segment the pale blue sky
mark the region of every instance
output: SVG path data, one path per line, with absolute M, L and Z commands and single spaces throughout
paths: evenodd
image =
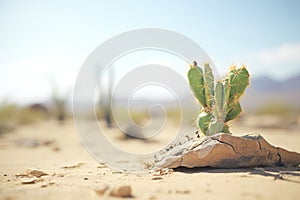
M 176 1 L 172 0 L 164 1 L 158 0 L 114 1 L 74 1 L 0 0 L 0 99 L 8 97 L 13 101 L 43 101 L 49 97 L 49 93 L 52 89 L 52 82 L 56 82 L 64 90 L 71 89 L 81 65 L 90 53 L 99 45 L 106 40 L 123 32 L 141 28 L 160 28 L 172 30 L 187 36 L 202 46 L 214 62 L 220 72 L 224 73 L 231 64 L 246 64 L 253 76 L 267 75 L 277 79 L 285 79 L 300 73 L 300 0 L 247 1 L 227 0 L 221 1 Z

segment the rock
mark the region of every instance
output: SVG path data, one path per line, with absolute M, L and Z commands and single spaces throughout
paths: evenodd
M 98 195 L 111 196 L 124 198 L 128 197 L 132 197 L 131 191 L 132 193 L 131 186 L 129 185 L 117 186 L 113 188 L 111 188 L 107 185 L 105 184 L 95 189 L 95 191 Z
M 65 174 L 61 173 L 53 173 L 52 175 L 53 177 L 57 177 L 61 178 L 65 176 Z
M 14 175 L 17 177 L 25 177 L 30 178 L 35 177 L 40 178 L 40 177 L 48 175 L 48 174 L 42 171 L 38 170 L 27 170 L 26 172 Z
M 155 176 L 150 179 L 152 180 L 162 180 L 164 178 L 160 176 Z
M 41 143 L 46 146 L 53 144 L 54 142 L 55 144 L 55 140 L 46 140 Z
M 131 186 L 129 185 L 122 185 L 124 186 L 119 186 L 114 188 L 110 194 L 110 196 L 121 197 L 132 197 L 131 190 Z
M 37 170 L 33 170 L 29 172 L 29 174 L 38 178 L 40 178 L 40 177 L 48 175 L 48 174 L 42 171 Z
M 56 183 L 54 182 L 50 182 L 48 183 L 49 187 L 50 185 L 54 185 Z
M 56 151 L 60 151 L 60 148 L 58 147 L 53 147 L 52 150 L 58 152 Z
M 171 174 L 174 172 L 173 169 L 166 168 L 162 168 L 158 170 L 157 169 L 156 173 L 152 174 L 155 176 L 161 176 Z
M 79 163 L 77 164 L 68 166 L 64 166 L 60 168 L 67 169 L 73 169 L 78 168 L 84 165 L 84 163 Z
M 189 194 L 190 192 L 190 190 L 176 190 L 175 193 L 180 194 Z
M 45 183 L 41 185 L 41 188 L 45 188 L 49 185 L 46 183 Z
M 97 167 L 98 168 L 106 168 L 106 165 L 103 163 L 104 164 L 100 163 Z
M 22 178 L 21 181 L 22 184 L 32 184 L 36 183 L 38 179 L 36 178 Z
M 173 151 L 171 150 L 161 155 L 156 156 L 161 158 L 157 161 L 156 168 L 176 168 L 181 166 L 190 168 L 197 167 L 235 168 L 242 167 L 271 166 L 298 166 L 300 163 L 300 154 L 295 152 L 291 152 L 281 148 L 272 146 L 261 136 L 257 134 L 247 135 L 241 137 L 233 136 L 229 134 L 220 133 L 212 136 L 208 136 L 198 139 L 193 140 L 187 147 L 187 145 L 177 146 Z
M 95 192 L 99 195 L 104 195 L 105 193 L 109 188 L 109 186 L 107 185 L 103 185 L 101 186 L 96 189 L 95 188 Z
M 16 177 L 29 177 L 29 173 L 27 172 L 23 173 L 15 174 Z

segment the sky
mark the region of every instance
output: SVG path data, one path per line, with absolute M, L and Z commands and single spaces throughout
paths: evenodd
M 200 45 L 210 57 L 221 74 L 226 72 L 229 66 L 233 64 L 239 65 L 246 64 L 253 77 L 268 76 L 277 80 L 283 80 L 300 74 L 300 1 L 294 0 L 258 0 L 248 1 L 226 0 L 222 1 L 214 0 L 209 1 L 151 0 L 132 0 L 88 1 L 25 0 L 0 0 L 0 100 L 8 99 L 13 102 L 24 103 L 47 101 L 51 96 L 54 86 L 62 93 L 71 94 L 78 73 L 85 60 L 95 48 L 114 36 L 127 31 L 143 28 L 156 28 L 172 30 L 188 37 Z

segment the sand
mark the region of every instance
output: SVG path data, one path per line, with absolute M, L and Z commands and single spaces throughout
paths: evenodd
M 120 173 L 109 168 L 97 161 L 90 155 L 82 144 L 74 127 L 74 121 L 70 120 L 61 125 L 54 121 L 47 121 L 32 125 L 20 127 L 15 131 L 0 136 L 0 199 L 119 199 L 123 197 L 109 197 L 109 190 L 100 196 L 99 191 L 105 186 L 112 188 L 120 186 L 129 185 L 131 189 L 131 199 L 231 199 L 299 199 L 300 191 L 300 168 L 286 168 L 274 167 L 264 168 L 260 167 L 239 169 L 215 169 L 207 168 L 187 169 L 183 168 L 156 173 L 136 174 Z M 290 129 L 268 126 L 253 126 L 255 120 L 259 121 L 258 117 L 249 117 L 249 121 L 238 121 L 232 125 L 233 132 L 237 135 L 256 131 L 263 135 L 271 144 L 291 150 L 300 152 L 300 137 L 299 126 Z M 135 143 L 130 140 L 122 140 L 119 135 L 118 143 L 129 143 L 130 150 L 134 151 Z M 45 173 L 41 177 L 35 177 L 40 175 L 39 171 Z M 30 174 L 33 170 L 40 170 L 36 172 Z M 154 144 L 159 146 L 159 142 Z

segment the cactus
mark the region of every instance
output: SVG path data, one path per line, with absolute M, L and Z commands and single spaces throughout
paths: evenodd
M 241 104 L 240 106 L 239 100 L 245 91 L 247 86 L 249 85 L 249 74 L 247 70 L 244 66 L 240 68 L 236 68 L 235 66 L 231 67 L 229 72 L 223 80 L 217 81 L 215 86 L 214 77 L 211 69 L 208 63 L 205 63 L 204 68 L 204 74 L 202 69 L 198 67 L 196 62 L 194 61 L 193 65 L 191 65 L 188 74 L 189 83 L 192 90 L 195 96 L 201 105 L 202 109 L 197 119 L 197 125 L 198 127 L 204 135 L 211 135 L 222 132 L 226 133 L 230 133 L 229 128 L 227 122 L 236 118 L 242 111 Z
M 200 104 L 204 107 L 206 107 L 205 90 L 204 85 L 203 72 L 201 68 L 197 67 L 197 63 L 195 61 L 194 64 L 191 68 L 188 73 L 189 83 L 190 81 L 190 86 L 192 89 L 196 98 L 199 100 Z

